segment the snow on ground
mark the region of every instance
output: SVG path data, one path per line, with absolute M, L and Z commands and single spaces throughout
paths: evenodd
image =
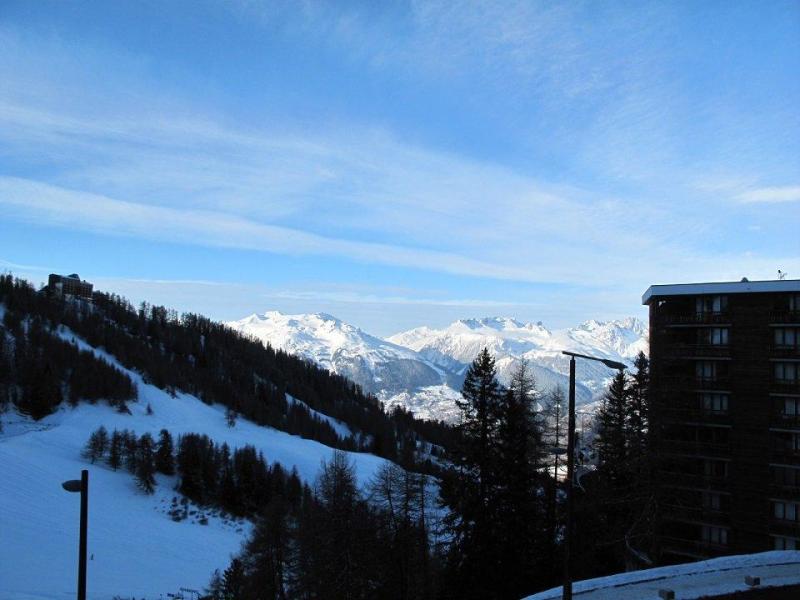
M 710 560 L 625 573 L 573 583 L 573 594 L 581 600 L 639 600 L 649 598 L 658 598 L 658 590 L 669 589 L 674 591 L 676 600 L 692 600 L 705 596 L 717 595 L 750 589 L 743 580 L 747 575 L 761 577 L 761 588 L 800 584 L 800 551 L 774 551 L 754 554 L 725 557 Z M 530 596 L 524 600 L 557 600 L 561 598 L 561 586 Z
M 232 449 L 249 444 L 261 451 L 269 462 L 278 462 L 288 469 L 296 466 L 302 478 L 313 482 L 322 461 L 330 458 L 332 449 L 319 443 L 256 425 L 240 417 L 232 429 L 227 426 L 223 406 L 209 406 L 189 394 L 179 394 L 174 398 L 158 388 L 144 383 L 137 373 L 126 371 L 138 386 L 139 401 L 128 405 L 133 415 L 121 414 L 104 403 L 82 404 L 73 409 L 64 404 L 57 412 L 36 423 L 10 412 L 2 415 L 4 429 L 0 436 L 0 586 L 0 598 L 18 600 L 73 598 L 76 587 L 79 507 L 79 496 L 62 491 L 61 481 L 79 478 L 81 468 L 90 471 L 89 529 L 88 598 L 107 599 L 115 596 L 157 599 L 182 587 L 203 589 L 215 568 L 226 568 L 230 555 L 237 552 L 250 527 L 208 514 L 208 525 L 200 525 L 190 519 L 175 523 L 166 513 L 175 493 L 173 480 L 161 477 L 156 493 L 150 497 L 137 490 L 132 476 L 124 470 L 114 472 L 102 464 L 90 465 L 79 456 L 91 432 L 102 424 L 109 430 L 126 428 L 140 434 L 148 431 L 155 437 L 163 427 L 175 436 L 190 432 L 206 433 L 217 443 L 227 442 Z M 371 454 L 350 453 L 359 481 L 365 483 L 385 461 Z M 145 414 L 149 403 L 154 414 Z M 71 340 L 68 331 L 61 334 Z
M 406 391 L 393 395 L 382 392 L 377 396 L 384 404 L 385 408 L 389 410 L 398 405 L 410 411 L 419 419 L 443 420 L 452 423 L 457 422 L 461 414 L 455 402 L 462 399 L 461 393 L 455 390 L 448 385 L 440 385 L 423 387 L 411 392 Z

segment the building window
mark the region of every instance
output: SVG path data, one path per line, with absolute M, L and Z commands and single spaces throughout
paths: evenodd
M 774 536 L 774 550 L 796 550 L 800 549 L 800 539 L 796 538 L 781 536 Z
M 785 487 L 800 487 L 800 467 L 785 465 L 771 465 L 770 468 L 772 470 L 773 482 L 777 485 Z
M 721 494 L 714 492 L 703 492 L 703 507 L 708 510 L 719 511 L 721 508 Z
M 774 333 L 774 342 L 776 347 L 789 348 L 796 348 L 800 342 L 800 330 L 796 328 L 787 328 L 781 327 L 779 328 L 775 328 Z
M 773 518 L 786 521 L 796 522 L 800 521 L 800 503 L 796 502 L 781 500 L 772 500 L 773 514 Z
M 728 465 L 727 461 L 710 459 L 705 459 L 703 462 L 703 472 L 705 476 L 717 478 L 724 478 L 728 476 Z
M 702 539 L 704 542 L 722 545 L 728 545 L 728 531 L 726 528 L 708 525 L 702 525 Z
M 728 345 L 729 341 L 729 328 L 711 328 L 710 333 L 710 345 L 720 345 L 724 346 Z
M 794 312 L 795 311 L 800 311 L 800 294 L 793 294 L 789 296 L 789 310 Z
M 701 296 L 696 298 L 696 313 L 704 315 L 709 314 L 727 312 L 728 304 L 728 300 L 727 296 L 713 295 L 715 296 Z
M 721 393 L 704 393 L 702 396 L 702 400 L 703 410 L 710 413 L 714 413 L 723 414 L 728 412 L 729 406 L 729 395 Z
M 777 382 L 784 383 L 796 383 L 798 380 L 798 363 L 790 362 L 774 362 L 774 378 Z
M 800 432 L 782 431 L 772 431 L 774 449 L 779 451 L 788 452 L 794 454 L 800 453 Z
M 723 445 L 728 443 L 730 430 L 725 427 L 697 427 L 696 440 L 701 443 Z
M 711 382 L 723 379 L 727 376 L 727 365 L 723 365 L 719 361 L 709 360 L 699 360 L 695 362 L 695 374 L 697 379 L 699 380 Z
M 800 416 L 800 398 L 785 398 L 783 406 L 782 416 L 789 417 L 795 417 Z

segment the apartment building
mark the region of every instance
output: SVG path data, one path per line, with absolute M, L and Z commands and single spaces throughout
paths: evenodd
M 650 315 L 651 403 L 650 420 L 656 459 L 656 480 L 659 485 L 658 503 L 659 543 L 664 563 L 776 549 L 800 549 L 800 280 L 748 281 L 735 282 L 653 285 L 642 296 Z

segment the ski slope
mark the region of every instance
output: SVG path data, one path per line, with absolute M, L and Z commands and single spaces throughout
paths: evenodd
M 573 586 L 573 594 L 581 600 L 640 600 L 650 598 L 656 599 L 660 589 L 674 590 L 676 600 L 694 600 L 701 597 L 717 595 L 752 589 L 743 582 L 746 575 L 761 577 L 761 588 L 775 587 L 800 584 L 800 551 L 772 551 L 762 553 L 725 557 L 692 563 L 657 568 L 625 573 L 594 579 L 576 582 Z M 528 597 L 523 600 L 561 600 L 561 586 Z
M 223 406 L 209 406 L 187 393 L 172 396 L 142 381 L 140 375 L 126 370 L 138 387 L 139 401 L 128 404 L 133 415 L 121 414 L 104 403 L 80 405 L 73 409 L 64 404 L 57 412 L 36 423 L 13 412 L 2 414 L 3 431 L 0 435 L 0 567 L 0 597 L 4 600 L 74 599 L 76 585 L 79 511 L 79 495 L 62 491 L 61 481 L 80 477 L 80 469 L 87 468 L 90 476 L 89 527 L 88 598 L 106 600 L 113 597 L 158 599 L 185 587 L 203 590 L 215 568 L 224 569 L 249 532 L 249 524 L 203 513 L 208 519 L 207 526 L 197 523 L 201 514 L 177 523 L 166 514 L 175 492 L 176 479 L 159 476 L 156 493 L 150 497 L 137 490 L 132 476 L 124 470 L 114 472 L 102 464 L 91 465 L 79 456 L 90 433 L 103 424 L 109 431 L 128 428 L 140 435 L 148 431 L 155 437 L 163 427 L 175 436 L 190 432 L 206 433 L 217 443 L 227 442 L 231 449 L 249 444 L 261 451 L 269 462 L 278 462 L 288 469 L 296 466 L 302 479 L 313 482 L 322 461 L 330 458 L 332 449 L 317 442 L 256 425 L 240 417 L 232 429 L 227 426 Z M 359 481 L 365 483 L 385 461 L 371 454 L 350 453 Z M 119 367 L 112 357 L 94 350 Z M 147 415 L 148 403 L 154 414 Z M 61 334 L 71 340 L 69 331 Z

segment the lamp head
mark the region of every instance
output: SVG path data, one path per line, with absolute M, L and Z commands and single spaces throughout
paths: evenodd
M 618 370 L 624 370 L 628 367 L 624 364 L 619 362 L 604 359 L 602 360 L 603 364 L 604 364 L 610 368 Z
M 69 492 L 82 492 L 82 484 L 81 480 L 70 480 L 62 483 L 63 489 Z

